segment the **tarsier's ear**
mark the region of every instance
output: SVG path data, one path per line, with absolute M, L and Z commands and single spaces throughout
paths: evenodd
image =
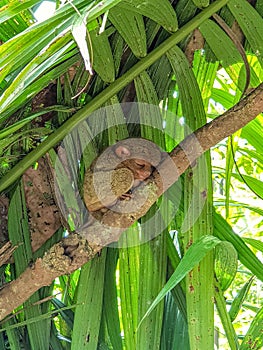
M 115 148 L 115 152 L 118 157 L 122 159 L 122 158 L 126 158 L 126 157 L 130 156 L 130 152 L 129 149 L 124 146 L 120 146 L 122 145 L 118 146 Z

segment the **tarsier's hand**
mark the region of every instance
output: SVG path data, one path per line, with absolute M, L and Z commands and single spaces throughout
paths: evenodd
M 132 193 L 130 189 L 127 193 L 121 195 L 120 198 L 122 200 L 128 200 L 132 198 Z
M 132 172 L 126 168 L 119 169 L 114 169 L 111 171 L 95 171 L 93 173 L 90 169 L 86 172 L 84 180 L 84 200 L 88 210 L 91 212 L 99 210 L 105 207 L 109 207 L 115 204 L 118 198 L 124 198 L 127 192 L 132 188 L 134 180 Z

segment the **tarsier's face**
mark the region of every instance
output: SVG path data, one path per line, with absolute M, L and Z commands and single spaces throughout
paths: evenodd
M 127 168 L 132 171 L 134 179 L 133 188 L 138 186 L 142 182 L 146 180 L 152 173 L 155 168 L 159 163 L 161 159 L 161 153 L 159 149 L 155 145 L 151 143 L 151 146 L 142 144 L 139 144 L 141 140 L 145 144 L 146 140 L 139 139 L 138 140 L 128 139 L 133 141 L 132 143 L 127 145 L 128 140 L 120 141 L 114 149 L 115 154 L 120 161 L 118 168 Z
M 150 163 L 142 159 L 127 159 L 129 160 L 124 160 L 122 163 L 124 166 L 128 168 L 133 172 L 135 181 L 136 180 L 143 181 L 147 179 L 151 174 L 153 170 L 154 169 Z

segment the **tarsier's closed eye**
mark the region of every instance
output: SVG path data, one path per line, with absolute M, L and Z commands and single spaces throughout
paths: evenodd
M 145 162 L 142 161 L 142 162 L 138 160 L 136 160 L 135 163 L 138 168 L 143 169 L 145 166 Z

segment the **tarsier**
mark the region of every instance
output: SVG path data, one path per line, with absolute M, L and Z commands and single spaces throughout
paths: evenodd
M 131 198 L 131 190 L 140 185 L 141 182 L 145 182 L 150 176 L 155 168 L 160 162 L 162 158 L 162 153 L 157 145 L 150 141 L 140 138 L 130 138 L 118 142 L 114 145 L 109 147 L 97 158 L 93 161 L 89 169 L 86 171 L 84 179 L 83 192 L 84 201 L 89 211 L 92 212 L 113 206 L 118 199 L 122 200 Z

